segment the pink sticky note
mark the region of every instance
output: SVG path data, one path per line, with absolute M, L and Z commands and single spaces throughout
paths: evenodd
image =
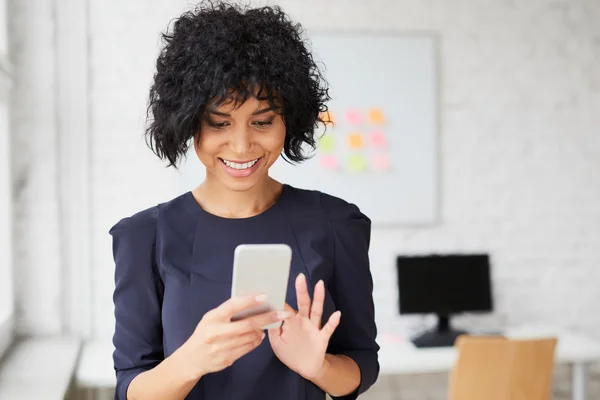
M 361 123 L 361 116 L 359 111 L 355 109 L 348 109 L 345 115 L 346 119 L 346 120 L 349 124 L 354 125 L 360 125 Z
M 390 169 L 390 164 L 389 157 L 385 154 L 375 154 L 372 159 L 372 163 L 373 169 L 374 169 L 378 171 L 386 171 Z
M 320 163 L 322 167 L 326 169 L 331 170 L 337 169 L 338 165 L 337 159 L 334 156 L 330 155 L 322 155 L 320 158 Z
M 371 144 L 375 147 L 377 147 L 382 148 L 387 146 L 387 144 L 386 135 L 381 131 L 375 131 L 371 133 L 370 138 Z

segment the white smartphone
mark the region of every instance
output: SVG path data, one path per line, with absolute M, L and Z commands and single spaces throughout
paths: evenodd
M 287 244 L 244 244 L 236 247 L 234 254 L 233 275 L 231 297 L 253 294 L 265 294 L 267 298 L 266 302 L 261 306 L 246 310 L 233 316 L 232 320 L 238 320 L 269 311 L 280 311 L 284 310 L 291 264 L 292 250 Z M 262 327 L 262 329 L 271 329 L 281 326 L 281 321 Z

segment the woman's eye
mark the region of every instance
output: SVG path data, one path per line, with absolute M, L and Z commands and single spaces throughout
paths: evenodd
M 220 122 L 208 121 L 210 127 L 216 129 L 221 129 L 225 128 L 228 124 L 227 122 Z
M 270 126 L 272 123 L 272 121 L 258 121 L 254 122 L 255 125 L 261 128 L 264 128 Z

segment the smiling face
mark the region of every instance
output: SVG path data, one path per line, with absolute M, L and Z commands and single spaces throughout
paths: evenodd
M 269 169 L 278 158 L 283 150 L 286 132 L 285 125 L 281 115 L 277 114 L 267 101 L 261 101 L 254 97 L 250 97 L 244 103 L 236 105 L 232 102 L 226 102 L 216 109 L 209 111 L 202 122 L 198 138 L 195 142 L 195 150 L 198 157 L 206 168 L 207 180 L 216 180 L 230 190 L 239 191 L 246 191 L 258 184 L 266 182 Z

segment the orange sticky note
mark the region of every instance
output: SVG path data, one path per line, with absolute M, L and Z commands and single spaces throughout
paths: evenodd
M 349 156 L 348 161 L 348 170 L 352 172 L 363 172 L 366 170 L 367 164 L 365 159 L 363 155 L 358 154 L 354 154 Z
M 390 164 L 389 157 L 385 154 L 377 154 L 372 157 L 372 165 L 374 170 L 381 171 L 386 171 L 390 169 Z
M 324 112 L 320 113 L 320 118 L 325 124 L 334 123 L 335 121 L 333 113 L 330 111 L 326 111 L 328 112 Z
M 348 143 L 349 147 L 355 149 L 362 148 L 364 145 L 363 137 L 361 133 L 357 132 L 355 132 L 348 135 Z
M 334 156 L 330 155 L 324 155 L 320 157 L 320 163 L 322 167 L 326 169 L 331 170 L 337 169 L 338 165 L 337 159 Z
M 331 135 L 324 135 L 326 136 L 322 136 L 319 140 L 319 147 L 322 151 L 329 152 L 333 150 L 335 146 L 335 140 L 333 136 Z
M 382 148 L 387 146 L 387 142 L 386 135 L 381 131 L 375 131 L 370 134 L 370 139 L 371 145 L 375 147 Z
M 349 124 L 354 125 L 360 125 L 361 123 L 361 116 L 360 112 L 356 109 L 348 109 L 346 113 L 346 120 Z
M 382 110 L 378 108 L 374 108 L 369 111 L 368 116 L 370 124 L 381 125 L 385 123 L 385 118 Z

